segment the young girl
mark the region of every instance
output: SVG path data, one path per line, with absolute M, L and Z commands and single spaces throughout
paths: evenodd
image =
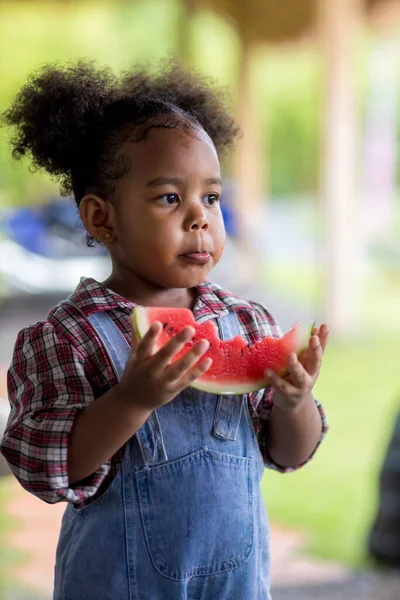
M 286 472 L 308 462 L 327 429 L 322 407 L 312 396 L 328 334 L 326 325 L 316 329 L 300 362 L 295 355 L 289 358 L 289 378 L 283 379 L 267 372 L 271 385 L 257 393 L 222 398 L 187 387 L 210 367 L 210 360 L 202 359 L 209 345 L 205 339 L 173 365 L 171 359 L 195 333 L 192 327 L 182 331 L 157 353 L 154 348 L 162 323 L 155 323 L 140 344 L 132 339 L 131 314 L 135 305 L 191 308 L 198 323 L 212 319 L 224 340 L 240 334 L 251 343 L 267 335 L 280 335 L 273 319 L 261 305 L 243 300 L 206 279 L 222 255 L 225 237 L 220 207 L 221 178 L 218 154 L 233 142 L 239 132 L 219 96 L 206 82 L 172 63 L 159 74 L 133 72 L 118 80 L 107 70 L 97 70 L 92 64 L 81 62 L 65 67 L 47 67 L 30 78 L 4 116 L 6 124 L 16 127 L 12 153 L 17 160 L 30 153 L 35 168 L 43 168 L 61 181 L 63 194 L 73 193 L 90 240 L 107 245 L 113 272 L 103 283 L 84 277 L 73 294 L 51 311 L 46 320 L 22 330 L 17 340 L 7 382 L 12 410 L 1 449 L 22 486 L 47 502 L 67 501 L 57 552 L 54 599 L 62 600 L 269 600 L 269 533 L 259 482 L 265 466 Z

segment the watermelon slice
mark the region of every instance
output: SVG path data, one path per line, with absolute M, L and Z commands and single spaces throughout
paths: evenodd
M 132 315 L 134 328 L 139 340 L 142 339 L 152 324 L 156 321 L 163 323 L 163 329 L 159 335 L 157 350 L 164 346 L 167 342 L 185 327 L 190 325 L 196 329 L 195 335 L 175 357 L 173 361 L 177 360 L 201 339 L 207 339 L 210 343 L 210 349 L 203 355 L 202 360 L 209 356 L 214 360 L 209 370 L 193 383 L 192 387 L 205 391 L 221 395 L 236 394 L 241 394 L 261 389 L 266 386 L 267 382 L 264 372 L 269 369 L 282 376 L 287 375 L 287 361 L 289 354 L 296 353 L 299 357 L 307 346 L 310 335 L 310 328 L 306 328 L 297 323 L 281 338 L 266 337 L 252 345 L 248 344 L 241 336 L 237 336 L 230 340 L 223 341 L 219 338 L 216 326 L 211 320 L 200 324 L 195 322 L 193 314 L 189 309 L 158 307 L 139 307 L 135 308 Z

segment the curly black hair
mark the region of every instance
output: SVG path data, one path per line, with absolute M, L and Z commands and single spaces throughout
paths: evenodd
M 208 134 L 219 152 L 233 143 L 241 131 L 227 110 L 224 94 L 206 78 L 184 69 L 180 62 L 174 59 L 164 63 L 154 72 L 139 68 L 117 77 L 109 68 L 99 68 L 93 61 L 81 60 L 74 63 L 49 65 L 32 74 L 2 118 L 3 124 L 15 127 L 15 134 L 11 141 L 13 157 L 18 160 L 27 155 L 31 155 L 33 171 L 43 168 L 59 182 L 62 196 L 73 194 L 78 205 L 85 194 L 92 192 L 111 199 L 116 189 L 115 183 L 132 167 L 121 149 L 123 142 L 129 139 L 136 141 L 143 139 L 151 127 L 202 127 Z

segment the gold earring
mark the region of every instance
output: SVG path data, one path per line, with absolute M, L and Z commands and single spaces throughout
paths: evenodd
M 110 233 L 106 233 L 104 236 L 104 240 L 107 241 L 109 241 L 111 238 L 112 237 Z

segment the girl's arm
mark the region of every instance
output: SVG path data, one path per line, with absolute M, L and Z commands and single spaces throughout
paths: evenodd
M 120 386 L 116 385 L 89 406 L 81 411 L 76 418 L 73 428 L 69 437 L 68 452 L 68 470 L 69 484 L 74 485 L 92 474 L 104 463 L 110 459 L 140 428 L 146 422 L 152 411 L 136 405 L 131 401 L 126 399 L 120 390 Z
M 289 376 L 284 379 L 269 371 L 266 374 L 270 381 L 273 388 L 273 405 L 268 426 L 268 453 L 274 463 L 284 468 L 291 467 L 301 464 L 307 460 L 313 452 L 321 438 L 322 428 L 321 416 L 312 394 L 312 390 L 317 380 L 321 366 L 323 354 L 328 340 L 328 327 L 322 324 L 321 328 L 315 328 L 308 347 L 299 362 L 295 354 L 290 356 L 288 366 Z
M 304 463 L 312 454 L 321 438 L 322 428 L 322 423 L 321 416 L 314 399 L 311 393 L 300 405 L 294 408 L 285 408 L 274 403 L 268 425 L 267 437 L 268 441 L 268 453 L 271 460 L 277 465 L 283 468 L 292 467 Z
M 58 334 L 52 322 L 46 321 L 31 326 L 21 331 L 15 344 L 12 362 L 8 374 L 8 394 L 11 407 L 11 412 L 1 446 L 1 450 L 16 478 L 25 489 L 48 503 L 55 503 L 65 499 L 73 504 L 86 500 L 95 494 L 110 472 L 110 461 L 104 462 L 82 486 L 73 487 L 69 485 L 67 464 L 68 440 L 75 421 L 80 412 L 93 403 L 95 399 L 93 390 L 87 378 L 87 362 L 78 350 L 62 335 Z

